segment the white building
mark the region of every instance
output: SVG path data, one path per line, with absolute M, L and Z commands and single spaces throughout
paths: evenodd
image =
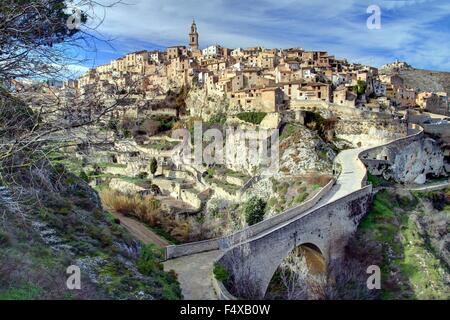
M 237 48 L 231 51 L 231 55 L 233 58 L 237 58 L 243 56 L 243 49 L 241 48 Z
M 212 45 L 202 50 L 202 55 L 205 57 L 215 57 L 221 54 L 221 46 L 217 45 Z

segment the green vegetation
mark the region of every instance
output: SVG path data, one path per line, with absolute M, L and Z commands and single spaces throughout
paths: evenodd
M 255 197 L 251 197 L 244 205 L 244 212 L 247 224 L 250 226 L 262 221 L 263 221 L 265 213 L 266 206 L 266 202 L 264 202 L 261 198 Z
M 232 169 L 227 169 L 224 174 L 227 176 L 233 177 L 241 179 L 245 181 L 249 180 L 250 178 L 249 176 L 243 173 L 236 171 L 230 170 Z
M 335 138 L 335 134 L 334 130 L 337 122 L 337 119 L 334 118 L 326 119 L 316 112 L 306 111 L 305 120 L 305 124 L 309 129 L 317 131 L 318 135 L 325 141 L 332 142 Z
M 173 141 L 169 141 L 165 139 L 160 139 L 162 140 L 153 141 L 148 144 L 143 145 L 147 148 L 162 151 L 168 151 L 174 149 L 179 143 L 180 142 Z
M 370 183 L 375 187 L 388 185 L 390 184 L 388 181 L 381 177 L 372 175 L 373 174 L 368 173 L 368 177 L 367 178 L 369 183 Z
M 230 276 L 229 273 L 225 267 L 221 264 L 216 262 L 214 265 L 214 267 L 213 272 L 216 279 L 221 282 L 226 283 L 229 279 Z
M 356 85 L 351 88 L 352 92 L 356 93 L 359 97 L 360 96 L 364 94 L 365 94 L 367 87 L 366 81 L 358 80 Z
M 236 115 L 237 118 L 243 121 L 257 125 L 259 125 L 267 114 L 268 113 L 262 112 L 243 112 Z
M 26 284 L 18 286 L 18 287 L 7 289 L 6 291 L 2 292 L 0 290 L 0 300 L 34 300 L 39 298 L 42 293 L 42 289 L 30 283 L 26 283 Z
M 299 127 L 296 125 L 292 123 L 289 123 L 285 125 L 282 132 L 280 136 L 280 141 L 282 141 L 290 137 L 295 134 Z
M 141 250 L 125 229 L 109 214 L 101 208 L 97 195 L 83 180 L 70 173 L 61 165 L 49 166 L 44 163 L 36 169 L 16 169 L 21 171 L 14 174 L 14 179 L 25 190 L 32 188 L 37 191 L 39 186 L 36 181 L 31 184 L 26 176 L 36 174 L 33 170 L 37 170 L 42 176 L 39 183 L 48 188 L 46 192 L 39 192 L 23 201 L 21 208 L 41 226 L 37 229 L 19 215 L 5 211 L 5 219 L 0 226 L 0 299 L 181 299 L 181 292 L 175 274 L 164 272 L 161 267 L 161 254 L 145 247 Z M 89 268 L 89 274 L 96 277 L 97 283 L 92 283 L 87 277 L 82 279 L 82 290 L 68 294 L 65 285 L 67 278 L 65 271 L 68 265 L 73 264 L 74 259 L 81 259 Z M 140 253 L 139 259 L 130 254 L 130 249 Z M 48 244 L 43 238 L 51 240 Z
M 216 186 L 221 188 L 231 195 L 234 195 L 240 188 L 239 186 L 229 183 L 224 179 L 220 179 L 215 177 L 213 172 L 209 171 L 215 169 L 208 169 L 208 173 L 205 177 L 205 179 L 208 183 L 216 185 Z
M 177 118 L 173 116 L 164 115 L 160 115 L 153 118 L 155 120 L 159 122 L 159 131 L 162 132 L 171 130 L 176 122 L 177 122 Z
M 151 160 L 150 167 L 150 171 L 153 176 L 156 173 L 158 166 L 157 160 L 153 157 Z
M 430 201 L 433 197 L 441 199 L 441 196 L 432 196 L 433 193 L 426 194 L 386 191 L 382 191 L 377 194 L 374 200 L 372 210 L 362 222 L 358 231 L 358 236 L 362 238 L 362 243 L 369 243 L 374 240 L 381 245 L 382 265 L 380 265 L 382 272 L 382 298 L 387 299 L 450 299 L 450 291 L 444 281 L 449 275 L 449 267 L 442 258 L 444 253 L 437 248 L 442 246 L 442 219 L 447 219 L 447 227 L 449 217 L 437 212 L 431 212 L 423 206 L 422 201 Z
M 227 115 L 224 113 L 217 113 L 210 117 L 208 123 L 210 126 L 213 125 L 223 125 L 226 123 L 227 119 Z

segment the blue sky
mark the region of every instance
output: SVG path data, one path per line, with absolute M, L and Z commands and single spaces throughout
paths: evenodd
M 110 40 L 108 44 L 96 41 L 96 51 L 89 54 L 90 61 L 84 64 L 90 66 L 106 63 L 131 51 L 146 49 L 163 49 L 168 46 L 187 43 L 187 35 L 192 19 L 196 20 L 200 36 L 200 47 L 218 43 L 229 48 L 254 46 L 258 45 L 269 48 L 302 47 L 307 50 L 325 50 L 340 58 L 346 58 L 350 61 L 377 66 L 390 62 L 397 58 L 406 61 L 418 68 L 446 71 L 450 71 L 450 0 L 444 0 L 272 0 L 257 0 L 253 1 L 237 0 L 126 0 L 126 4 L 121 4 L 105 10 L 105 19 L 98 29 L 102 36 Z M 366 25 L 366 21 L 370 14 L 365 11 L 369 5 L 378 5 L 381 9 L 381 30 L 369 30 Z

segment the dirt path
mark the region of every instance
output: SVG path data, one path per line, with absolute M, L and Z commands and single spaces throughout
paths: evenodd
M 160 247 L 165 247 L 171 244 L 166 240 L 155 233 L 142 223 L 132 218 L 128 217 L 116 212 L 110 212 L 114 217 L 120 220 L 121 225 L 125 227 L 133 236 L 145 244 L 154 244 Z

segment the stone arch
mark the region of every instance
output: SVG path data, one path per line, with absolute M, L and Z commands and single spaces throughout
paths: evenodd
M 271 278 L 267 284 L 264 292 L 264 296 L 267 296 L 270 286 L 274 284 L 272 281 L 276 280 L 276 274 L 280 269 L 281 265 L 292 255 L 297 256 L 303 255 L 310 275 L 318 275 L 322 274 L 326 272 L 327 259 L 324 253 L 324 250 L 319 248 L 319 246 L 311 242 L 304 242 L 299 244 L 287 252 L 284 258 L 281 258 L 278 265 L 273 271 L 269 278 Z

